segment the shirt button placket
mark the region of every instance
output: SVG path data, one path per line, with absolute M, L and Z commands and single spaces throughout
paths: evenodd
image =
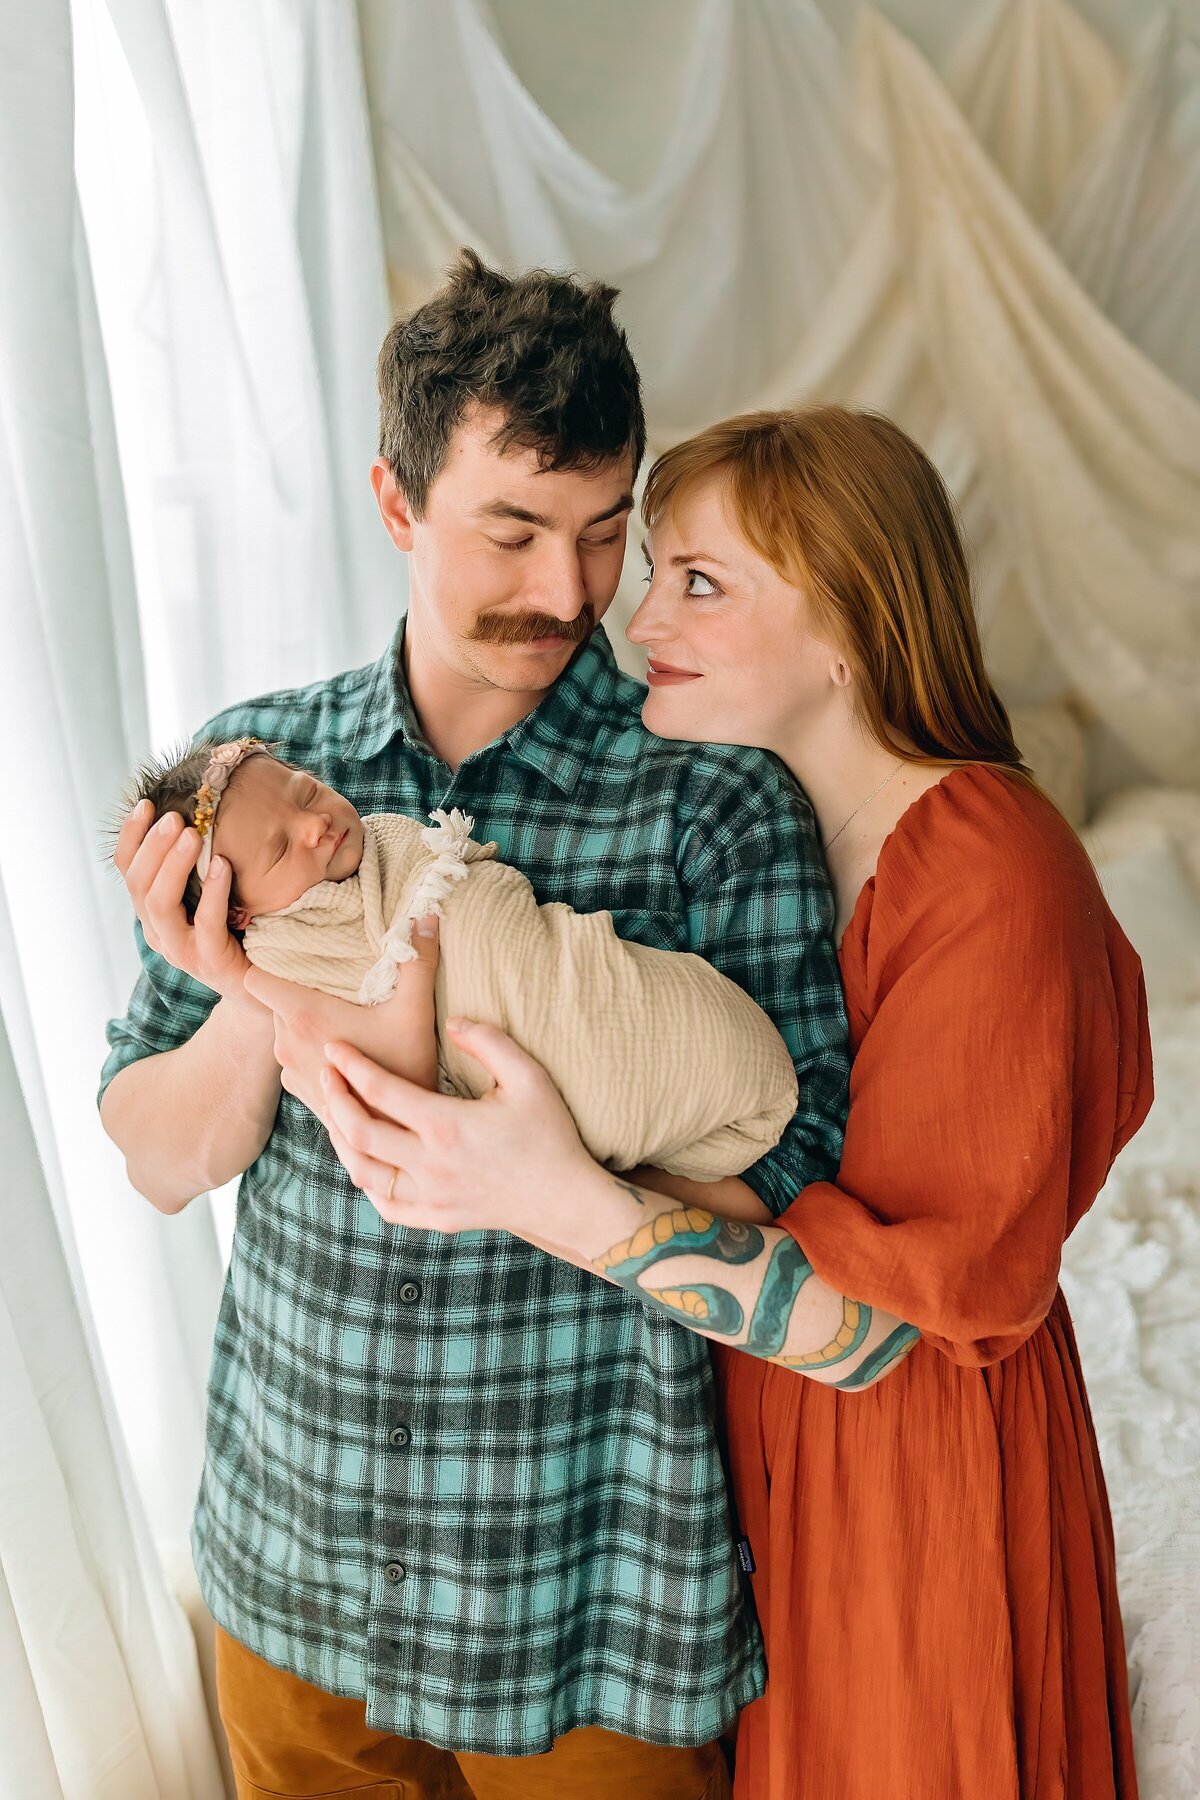
M 422 1290 L 419 1283 L 411 1279 L 405 1279 L 397 1290 L 398 1300 L 405 1305 L 413 1305 L 420 1299 Z M 411 1430 L 406 1425 L 395 1425 L 388 1431 L 388 1442 L 391 1447 L 397 1449 L 407 1448 L 411 1443 Z M 407 1569 L 401 1561 L 393 1558 L 384 1565 L 384 1575 L 390 1585 L 397 1586 L 406 1579 Z

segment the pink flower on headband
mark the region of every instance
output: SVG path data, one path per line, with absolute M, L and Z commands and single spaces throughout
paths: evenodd
M 218 745 L 211 753 L 197 797 L 194 824 L 202 840 L 196 870 L 202 882 L 207 876 L 212 854 L 213 830 L 219 800 L 236 768 L 250 756 L 266 752 L 261 740 L 248 737 Z

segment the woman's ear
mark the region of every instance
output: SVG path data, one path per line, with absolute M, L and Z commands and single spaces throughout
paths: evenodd
M 371 480 L 378 507 L 386 529 L 397 547 L 405 551 L 411 550 L 413 539 L 413 522 L 411 508 L 389 464 L 383 458 L 377 458 L 372 465 Z
M 844 689 L 849 687 L 852 683 L 852 672 L 847 662 L 842 657 L 835 657 L 830 670 L 832 683 L 836 686 Z

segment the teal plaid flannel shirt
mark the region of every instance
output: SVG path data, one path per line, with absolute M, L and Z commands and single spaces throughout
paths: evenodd
M 569 1728 L 594 1723 L 656 1744 L 695 1745 L 715 1737 L 764 1686 L 763 1648 L 740 1572 L 717 1444 L 707 1343 L 616 1288 L 501 1231 L 445 1236 L 387 1225 L 351 1184 L 315 1116 L 285 1093 L 267 1147 L 243 1176 L 209 1382 L 206 1457 L 192 1535 L 203 1597 L 220 1625 L 257 1654 L 329 1692 L 366 1699 L 368 1724 L 456 1750 L 539 1754 Z M 780 1144 L 745 1176 L 774 1211 L 838 1166 L 847 1095 L 847 1033 L 831 931 L 832 904 L 810 809 L 777 761 L 759 751 L 656 740 L 639 723 L 644 689 L 618 671 L 603 632 L 595 633 L 537 710 L 451 773 L 422 738 L 402 676 L 402 624 L 379 663 L 229 709 L 204 727 L 205 736 L 259 735 L 343 793 L 361 813 L 462 807 L 546 900 L 611 912 L 622 937 L 700 954 L 745 988 L 774 1019 L 796 1061 L 800 1108 Z M 143 969 L 125 1017 L 111 1023 L 103 1085 L 130 1063 L 186 1042 L 207 1017 L 216 997 L 148 950 L 138 933 Z

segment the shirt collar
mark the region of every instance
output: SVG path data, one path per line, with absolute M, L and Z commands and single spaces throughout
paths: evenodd
M 375 664 L 368 667 L 350 740 L 350 754 L 357 759 L 366 760 L 382 752 L 397 734 L 409 745 L 429 753 L 416 716 L 404 673 L 402 654 L 406 615 L 402 615 L 384 653 Z
M 602 627 L 597 627 L 537 708 L 496 740 L 518 760 L 544 777 L 565 794 L 570 792 L 593 753 L 598 712 L 615 693 L 620 677 L 613 652 Z M 352 739 L 351 754 L 363 761 L 381 752 L 398 734 L 407 745 L 429 755 L 430 749 L 422 733 L 405 678 L 402 653 L 406 618 L 402 616 L 383 656 L 369 668 Z
M 538 707 L 506 732 L 501 740 L 518 760 L 546 778 L 563 793 L 570 793 L 586 765 L 594 758 L 596 733 L 602 710 L 615 692 L 620 678 L 612 649 L 602 627 L 598 627 L 577 653 Z

